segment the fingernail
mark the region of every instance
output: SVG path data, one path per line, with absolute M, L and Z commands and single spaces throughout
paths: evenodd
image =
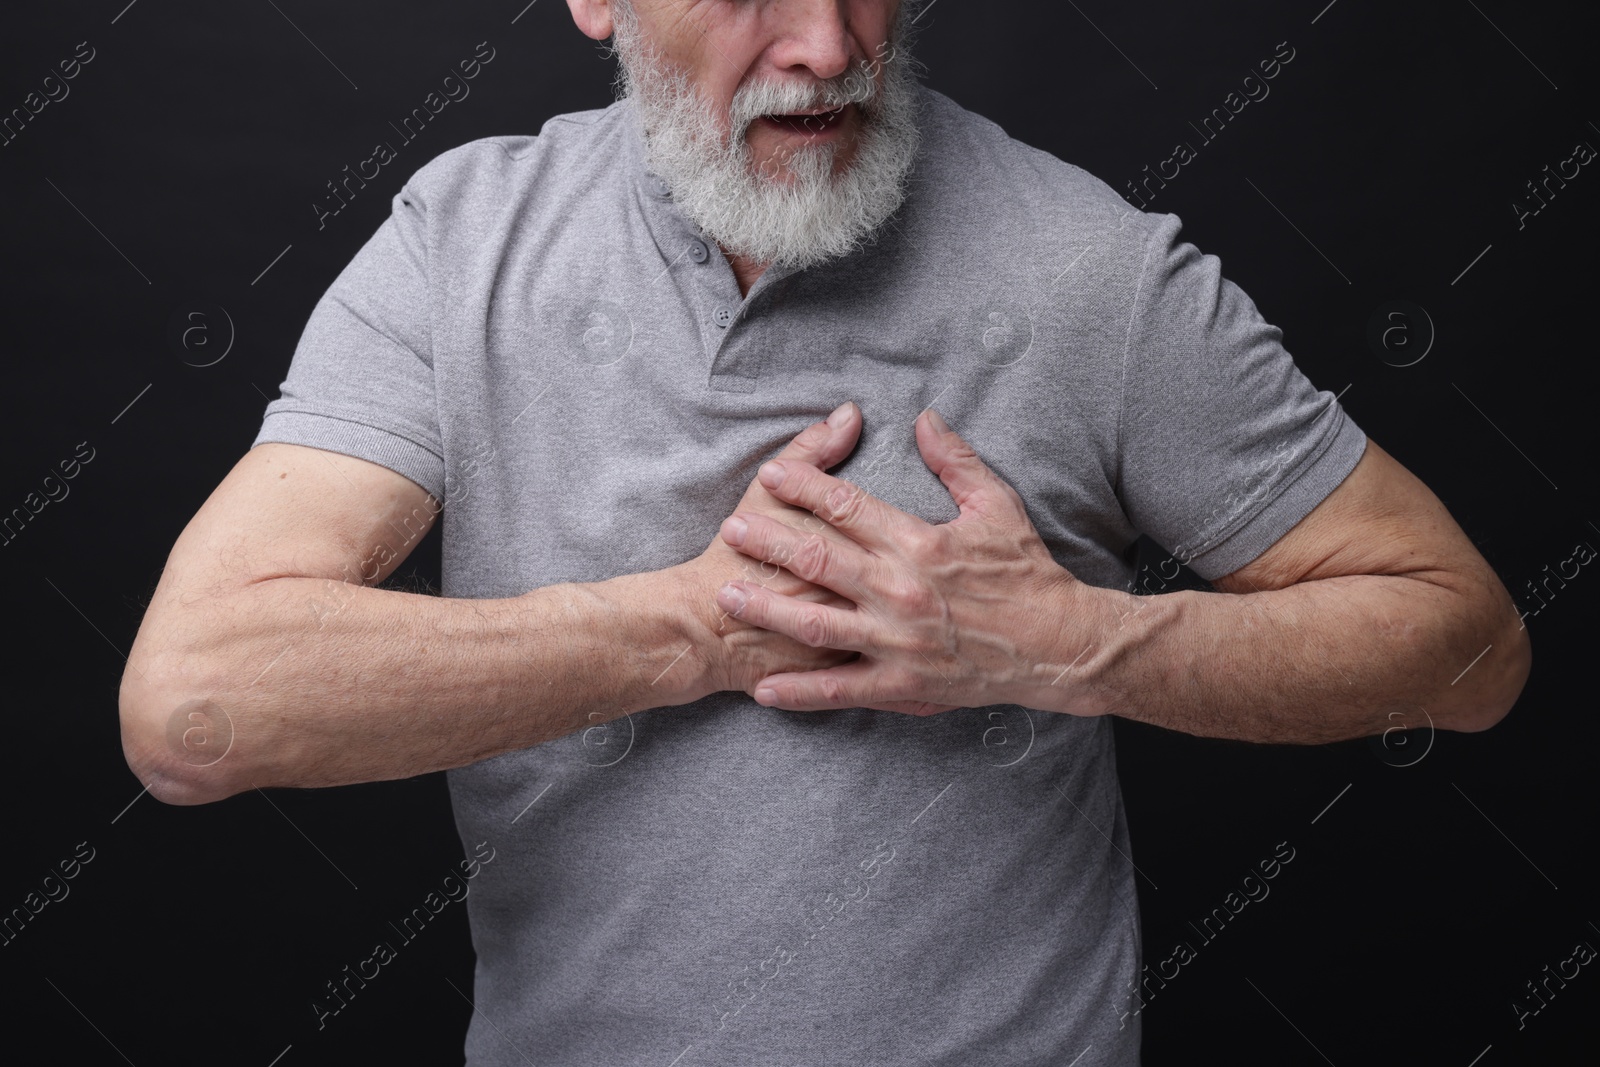
M 847 417 L 851 403 L 847 401 L 839 406 L 830 414 L 826 420 L 827 425 L 835 429 L 840 428 L 844 423 Z
M 935 430 L 942 433 L 949 432 L 949 426 L 938 412 L 931 407 L 927 409 L 929 417 L 929 421 Z
M 718 603 L 731 614 L 738 616 L 744 609 L 748 602 L 748 595 L 738 586 L 730 582 L 726 584 L 718 591 Z
M 742 518 L 730 517 L 723 525 L 723 536 L 725 541 L 734 546 L 741 546 L 745 541 L 749 525 Z
M 777 695 L 773 689 L 763 687 L 756 690 L 754 694 L 754 698 L 758 704 L 765 706 L 770 706 L 775 703 L 777 699 Z
M 767 489 L 775 489 L 780 486 L 784 478 L 785 470 L 782 464 L 776 461 L 769 461 L 761 466 L 758 472 L 758 478 Z

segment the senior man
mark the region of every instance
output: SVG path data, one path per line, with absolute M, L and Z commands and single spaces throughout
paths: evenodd
M 477 963 L 468 1064 L 1136 1064 L 1141 950 L 1131 848 L 1116 777 L 1111 714 L 1206 736 L 1304 744 L 1376 734 L 1399 721 L 1481 731 L 1507 713 L 1531 656 L 1507 593 L 1437 499 L 1296 370 L 1274 329 L 1167 216 L 1137 213 L 1085 172 L 1024 145 L 916 81 L 907 35 L 916 7 L 874 0 L 568 0 L 577 27 L 621 55 L 624 95 L 610 108 L 552 118 L 537 135 L 487 138 L 444 153 L 410 177 L 387 220 L 317 305 L 258 438 L 178 540 L 129 661 L 121 707 L 129 765 L 162 801 L 200 804 L 255 786 L 327 786 L 446 770 L 462 841 L 495 849 L 467 898 Z M 1141 531 L 1214 583 L 1217 592 L 1124 593 Z M 377 589 L 443 511 L 444 597 Z

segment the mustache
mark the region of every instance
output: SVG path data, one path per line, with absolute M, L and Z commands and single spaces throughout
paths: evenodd
M 767 80 L 743 86 L 736 92 L 730 108 L 730 125 L 733 130 L 742 130 L 761 116 L 817 111 L 832 111 L 854 103 L 870 115 L 874 112 L 881 95 L 876 80 L 869 75 L 870 67 L 864 61 L 857 66 L 827 81 L 809 83 Z

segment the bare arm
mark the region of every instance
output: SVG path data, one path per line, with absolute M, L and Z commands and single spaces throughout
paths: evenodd
M 1135 598 L 1119 593 L 1101 594 L 1105 635 L 1085 675 L 1114 713 L 1195 734 L 1267 742 L 1318 743 L 1379 734 L 1392 727 L 1483 731 L 1505 716 L 1521 691 L 1531 668 L 1531 643 L 1507 591 L 1434 493 L 1371 440 L 1361 461 L 1341 485 L 1260 558 L 1213 583 L 1218 593 L 1186 592 Z
M 742 557 L 715 541 L 702 556 L 673 568 L 594 583 L 552 585 L 507 599 L 453 599 L 372 588 L 396 568 L 432 524 L 438 504 L 413 482 L 379 465 L 313 448 L 263 443 L 243 457 L 186 527 L 174 548 L 128 659 L 119 704 L 128 764 L 159 800 L 181 804 L 205 803 L 257 786 L 320 786 L 396 778 L 467 764 L 644 709 L 683 704 L 724 689 L 742 689 L 763 672 L 786 662 L 799 669 L 841 662 L 845 654 L 818 651 L 720 616 L 714 589 L 746 566 Z M 853 447 L 860 419 L 852 406 L 844 431 L 811 426 L 784 451 L 833 466 Z M 832 595 L 784 574 L 776 583 L 797 595 L 827 599 Z M 754 485 L 742 505 L 788 510 Z

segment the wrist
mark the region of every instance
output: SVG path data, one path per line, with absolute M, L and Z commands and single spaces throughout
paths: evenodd
M 703 638 L 698 638 L 682 588 L 671 570 L 630 574 L 573 587 L 591 603 L 584 613 L 591 614 L 595 644 L 608 650 L 607 680 L 600 687 L 611 689 L 620 714 L 691 703 L 716 690 L 710 686 Z
M 1110 683 L 1114 665 L 1124 658 L 1128 636 L 1155 598 L 1134 596 L 1125 592 L 1085 584 L 1063 570 L 1063 579 L 1053 585 L 1043 600 L 1049 613 L 1048 622 L 1037 629 L 1045 641 L 1034 662 L 1038 664 L 1030 674 L 1024 695 L 1015 703 L 1045 711 L 1089 717 L 1107 714 L 1117 705 Z
M 686 563 L 630 577 L 636 584 L 637 609 L 651 620 L 650 627 L 662 651 L 659 665 L 647 680 L 655 706 L 688 704 L 728 688 L 722 643 L 717 631 L 722 612 L 712 596 L 707 596 L 692 579 Z

